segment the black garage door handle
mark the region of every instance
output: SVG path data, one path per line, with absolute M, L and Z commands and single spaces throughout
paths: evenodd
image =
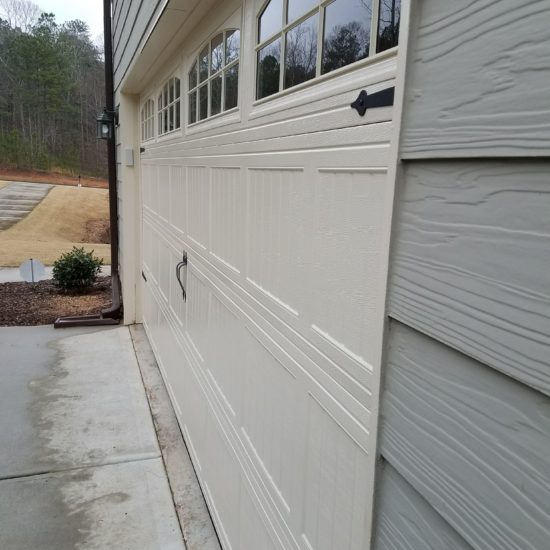
M 179 262 L 176 266 L 176 277 L 179 284 L 182 290 L 183 300 L 186 301 L 186 293 L 184 285 L 181 280 L 181 269 L 185 266 L 187 265 L 187 255 L 183 252 L 183 257 L 181 262 Z

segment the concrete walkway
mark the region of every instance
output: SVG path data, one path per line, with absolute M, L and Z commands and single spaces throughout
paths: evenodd
M 0 283 L 11 282 L 22 282 L 23 280 L 20 274 L 19 267 L 0 267 Z M 49 266 L 45 266 L 45 272 L 44 276 L 39 279 L 44 280 L 52 278 L 53 267 Z M 111 265 L 104 265 L 101 269 L 101 275 L 111 275 Z
M 0 546 L 2 550 L 54 549 L 181 550 L 185 548 L 170 489 L 129 331 L 125 326 L 112 329 L 65 329 L 56 332 L 50 327 L 0 328 Z
M 19 182 L 13 182 L 0 189 L 0 230 L 7 229 L 28 215 L 46 196 L 53 186 L 49 184 L 42 184 Z

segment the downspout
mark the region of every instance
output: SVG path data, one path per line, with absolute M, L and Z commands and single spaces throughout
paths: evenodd
M 119 267 L 119 245 L 117 177 L 116 154 L 116 130 L 114 130 L 111 137 L 107 140 L 108 154 L 108 171 L 109 193 L 111 248 L 112 307 L 101 312 L 103 317 L 119 319 L 121 314 L 121 309 Z M 114 96 L 113 57 L 111 15 L 111 0 L 104 0 L 103 10 L 104 20 L 104 46 L 105 68 L 105 85 L 106 111 L 115 113 Z
M 118 204 L 116 160 L 116 118 L 114 100 L 113 57 L 111 20 L 111 0 L 104 0 L 103 5 L 104 27 L 105 88 L 106 106 L 106 111 L 114 116 L 113 131 L 107 141 L 108 157 L 108 174 L 109 196 L 111 248 L 111 271 L 112 305 L 97 315 L 58 318 L 54 323 L 55 328 L 83 326 L 113 325 L 118 324 L 122 314 L 121 291 L 119 272 L 119 243 L 118 220 Z

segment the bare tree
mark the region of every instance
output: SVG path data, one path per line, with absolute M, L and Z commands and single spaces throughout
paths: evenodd
M 32 27 L 36 24 L 43 10 L 36 4 L 29 0 L 0 0 L 0 16 L 5 19 L 12 28 L 18 28 L 25 32 L 29 32 Z

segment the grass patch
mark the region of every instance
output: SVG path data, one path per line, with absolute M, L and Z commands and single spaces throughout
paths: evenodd
M 102 259 L 106 264 L 110 264 L 110 245 L 101 243 L 88 243 L 83 241 L 89 233 L 89 220 L 109 220 L 108 190 L 79 187 L 55 186 L 43 201 L 25 218 L 5 231 L 0 231 L 0 266 L 19 266 L 25 259 L 34 258 L 50 266 L 61 254 L 69 251 L 75 246 L 83 246 L 86 251 L 94 250 L 94 255 Z

